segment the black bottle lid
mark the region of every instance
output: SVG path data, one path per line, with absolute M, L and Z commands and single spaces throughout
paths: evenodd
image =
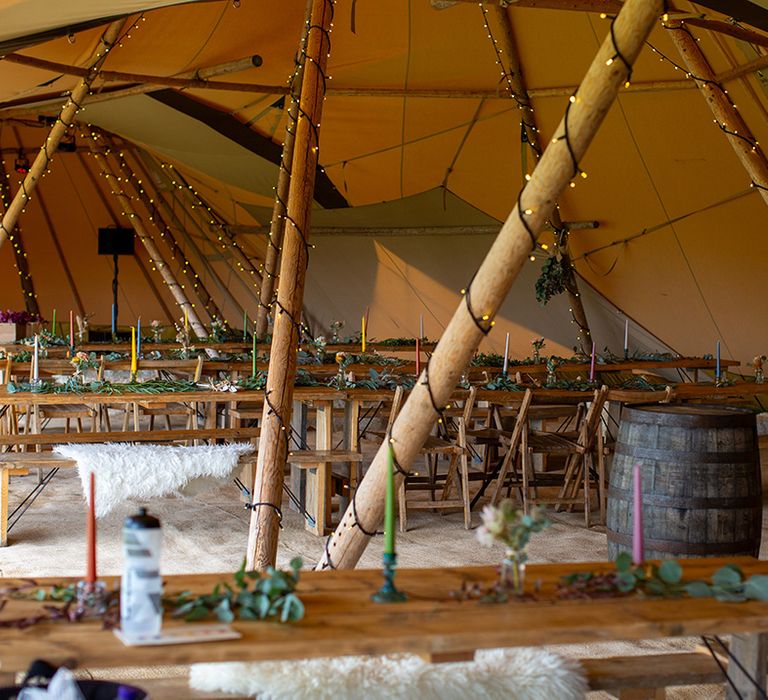
M 131 529 L 160 529 L 160 521 L 155 517 L 148 514 L 146 507 L 140 507 L 137 514 L 127 517 L 124 522 L 124 528 Z

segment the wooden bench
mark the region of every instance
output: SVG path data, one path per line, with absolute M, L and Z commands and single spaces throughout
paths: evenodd
M 96 433 L 48 433 L 13 435 L 0 435 L 0 548 L 8 545 L 8 497 L 10 476 L 24 474 L 30 467 L 65 468 L 74 468 L 77 462 L 51 451 L 1 451 L 14 447 L 23 449 L 45 447 L 65 443 L 94 444 L 124 442 L 131 443 L 170 443 L 186 441 L 256 441 L 260 433 L 259 428 L 231 428 L 227 429 L 168 430 L 158 431 L 115 431 Z M 256 457 L 255 449 L 253 453 L 241 457 L 240 464 L 251 469 Z M 246 483 L 252 483 L 253 474 L 250 470 L 246 477 Z
M 724 680 L 722 673 L 716 663 L 708 653 L 678 653 L 580 659 L 591 691 L 605 691 L 622 700 L 661 700 L 666 697 L 666 687 L 714 684 L 722 684 Z M 201 700 L 218 700 L 222 698 L 238 700 L 244 695 L 197 691 L 190 688 L 187 673 L 169 678 L 129 679 L 119 679 L 148 691 L 154 700 L 170 700 L 183 697 Z M 439 659 L 445 661 L 466 660 L 462 657 Z M 99 672 L 98 676 L 111 677 L 108 673 Z
M 588 680 L 590 690 L 603 690 L 623 700 L 661 700 L 666 697 L 666 687 L 714 684 L 721 684 L 726 681 L 715 660 L 708 653 L 699 652 L 580 659 Z M 727 667 L 727 661 L 723 660 L 723 664 Z

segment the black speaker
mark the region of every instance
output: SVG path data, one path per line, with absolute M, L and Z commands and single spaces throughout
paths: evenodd
M 114 256 L 117 255 L 134 255 L 134 230 L 131 228 L 113 227 L 98 228 L 98 254 Z

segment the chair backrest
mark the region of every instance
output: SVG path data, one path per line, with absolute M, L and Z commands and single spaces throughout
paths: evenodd
M 526 389 L 521 402 L 512 432 L 509 449 L 514 455 L 520 444 L 523 433 L 527 428 L 528 414 L 533 395 L 531 389 Z
M 386 434 L 390 434 L 392 428 L 399 411 L 404 391 L 402 386 L 398 386 L 395 390 L 386 429 Z
M 578 442 L 581 447 L 587 449 L 591 448 L 596 436 L 597 431 L 601 424 L 601 419 L 602 411 L 606 401 L 608 392 L 608 387 L 604 385 L 594 392 L 593 399 L 582 422 L 579 432 Z

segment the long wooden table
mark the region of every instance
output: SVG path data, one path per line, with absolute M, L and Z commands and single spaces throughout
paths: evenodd
M 541 586 L 533 597 L 504 604 L 480 604 L 475 601 L 455 601 L 450 594 L 465 582 L 491 583 L 497 576 L 494 567 L 469 567 L 434 569 L 407 569 L 397 572 L 397 586 L 410 596 L 406 603 L 376 604 L 370 598 L 383 581 L 378 570 L 361 570 L 302 573 L 298 592 L 307 609 L 304 619 L 297 623 L 236 622 L 233 626 L 243 635 L 241 640 L 162 647 L 125 647 L 96 621 L 76 624 L 44 623 L 22 630 L 4 628 L 0 648 L 0 673 L 23 671 L 36 658 L 83 667 L 152 666 L 206 662 L 259 660 L 412 652 L 440 660 L 470 658 L 477 649 L 732 634 L 731 652 L 765 689 L 768 630 L 768 602 L 724 603 L 709 599 L 650 599 L 637 596 L 592 600 L 558 600 L 553 593 L 561 576 L 578 571 L 613 569 L 611 563 L 530 565 L 527 572 L 528 590 Z M 209 592 L 215 583 L 230 577 L 206 574 L 166 577 L 166 593 Z M 716 559 L 692 559 L 683 562 L 686 581 L 707 578 L 727 561 Z M 9 600 L 0 617 L 8 619 L 39 609 L 39 602 Z M 758 698 L 756 690 L 731 663 L 729 672 L 743 698 Z M 732 559 L 748 574 L 768 574 L 768 563 L 746 558 Z M 13 582 L 0 579 L 0 589 Z M 61 581 L 39 580 L 42 586 Z

